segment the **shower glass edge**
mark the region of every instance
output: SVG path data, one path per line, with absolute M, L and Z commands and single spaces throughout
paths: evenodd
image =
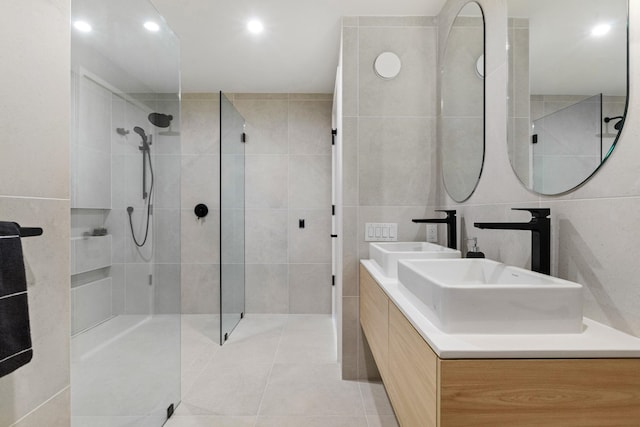
M 245 121 L 225 93 L 219 92 L 220 130 L 220 334 L 219 341 L 221 345 L 230 337 L 231 333 L 243 317 L 245 309 L 245 140 Z

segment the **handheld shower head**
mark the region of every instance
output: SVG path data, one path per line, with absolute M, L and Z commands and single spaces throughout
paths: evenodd
M 144 130 L 140 127 L 137 126 L 133 128 L 133 131 L 139 135 L 142 139 L 142 145 L 141 150 L 149 150 L 150 148 L 150 144 L 148 141 L 148 137 Z
M 144 130 L 140 127 L 137 126 L 133 128 L 134 132 L 138 134 L 142 139 L 145 144 L 147 143 L 147 136 Z

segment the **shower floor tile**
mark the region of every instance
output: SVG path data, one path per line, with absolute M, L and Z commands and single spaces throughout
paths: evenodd
M 164 425 L 171 427 L 226 426 L 276 427 L 393 427 L 398 425 L 382 383 L 362 381 L 345 381 L 340 378 L 340 368 L 336 360 L 336 342 L 332 318 L 326 315 L 248 315 L 241 321 L 224 346 L 217 346 L 218 331 L 214 324 L 217 316 L 201 315 L 183 315 L 182 352 L 183 399 L 174 416 Z
M 120 315 L 90 330 L 73 337 L 71 341 L 71 361 L 72 427 L 148 427 L 157 426 L 163 421 L 168 404 L 179 400 L 180 376 L 176 369 L 180 366 L 180 354 L 177 350 L 180 340 L 180 315 Z M 158 371 L 166 374 L 158 376 Z

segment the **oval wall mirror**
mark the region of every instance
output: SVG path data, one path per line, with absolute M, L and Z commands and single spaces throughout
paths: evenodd
M 627 47 L 628 0 L 508 0 L 508 50 L 509 70 L 508 103 L 508 150 L 512 167 L 518 177 L 527 188 L 537 193 L 548 195 L 560 194 L 576 188 L 590 178 L 608 158 L 615 147 L 621 132 L 626 114 L 628 86 Z
M 484 79 L 484 19 L 482 9 L 478 3 L 470 2 L 463 7 L 453 22 L 448 35 L 441 71 L 441 113 L 440 117 L 443 181 L 447 192 L 454 201 L 462 202 L 469 198 L 477 186 L 483 168 L 485 142 L 484 131 L 484 94 L 485 90 Z

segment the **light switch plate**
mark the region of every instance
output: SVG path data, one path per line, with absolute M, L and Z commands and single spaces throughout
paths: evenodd
M 397 241 L 397 223 L 365 223 L 365 241 Z

